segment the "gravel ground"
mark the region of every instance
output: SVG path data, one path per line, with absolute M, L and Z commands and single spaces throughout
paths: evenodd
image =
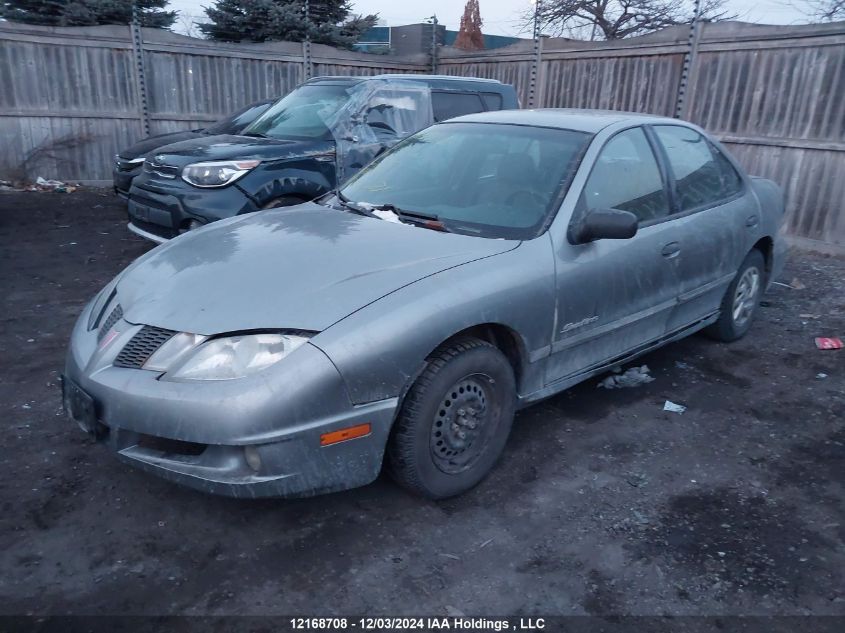
M 845 260 L 793 251 L 784 276 L 766 297 L 749 337 L 727 346 L 696 335 L 643 358 L 657 380 L 641 387 L 611 391 L 596 388 L 595 379 L 520 413 L 503 460 L 484 484 L 460 498 L 435 503 L 411 497 L 384 478 L 363 489 L 304 500 L 230 500 L 187 490 L 127 467 L 85 437 L 61 412 L 58 377 L 72 323 L 86 301 L 119 270 L 150 247 L 126 231 L 123 207 L 109 192 L 81 191 L 71 194 L 0 193 L 0 286 L 4 299 L 0 337 L 0 407 L 7 432 L 0 435 L 3 476 L 0 480 L 0 609 L 6 614 L 389 614 L 582 615 L 845 614 L 845 351 L 816 351 L 813 336 L 845 336 Z M 661 410 L 666 399 L 689 407 L 682 415 Z

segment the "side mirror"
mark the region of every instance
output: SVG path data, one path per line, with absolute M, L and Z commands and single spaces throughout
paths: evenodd
M 575 244 L 580 244 L 602 239 L 630 239 L 636 235 L 638 228 L 638 219 L 633 213 L 615 209 L 591 209 L 583 218 L 580 223 L 571 229 L 570 241 Z

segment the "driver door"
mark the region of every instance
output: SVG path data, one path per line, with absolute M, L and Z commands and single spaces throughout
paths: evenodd
M 626 355 L 659 339 L 666 333 L 668 320 L 679 294 L 678 258 L 680 237 L 676 223 L 668 219 L 670 208 L 666 183 L 650 142 L 641 126 L 618 132 L 603 146 L 585 185 L 572 221 L 576 222 L 593 209 L 618 209 L 634 213 L 639 221 L 638 233 L 631 239 L 601 239 L 577 245 L 567 242 L 556 246 L 557 319 L 547 371 L 547 383 L 562 381 Z

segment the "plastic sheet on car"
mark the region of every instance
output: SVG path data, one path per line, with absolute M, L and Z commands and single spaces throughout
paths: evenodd
M 374 79 L 361 82 L 349 89 L 350 100 L 343 107 L 325 121 L 336 141 L 338 183 L 343 181 L 358 171 L 380 153 L 413 133 L 431 125 L 433 121 L 430 89 L 425 83 L 401 79 Z

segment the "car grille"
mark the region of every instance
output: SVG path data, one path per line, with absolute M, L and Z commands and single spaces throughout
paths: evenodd
M 161 177 L 169 179 L 174 179 L 178 176 L 179 169 L 178 167 L 148 160 L 144 162 L 143 167 L 144 171 L 155 174 Z
M 161 328 L 145 325 L 124 347 L 115 359 L 113 365 L 117 367 L 132 368 L 141 368 L 148 359 L 167 341 L 177 332 Z
M 97 340 L 100 341 L 123 316 L 122 307 L 118 304 L 112 311 L 103 323 L 98 331 Z

